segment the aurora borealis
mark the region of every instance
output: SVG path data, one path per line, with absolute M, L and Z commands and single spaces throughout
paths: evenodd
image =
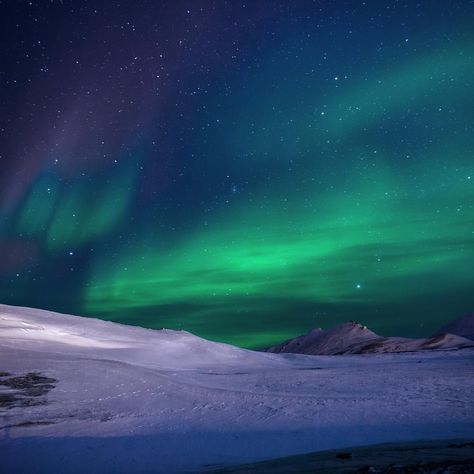
M 381 334 L 415 336 L 429 334 L 445 322 L 474 308 L 474 4 L 469 1 L 200 1 L 43 1 L 0 2 L 2 44 L 0 138 L 0 302 L 105 318 L 148 327 L 184 329 L 204 337 L 248 347 L 270 345 L 318 326 L 327 327 L 348 319 L 360 320 Z

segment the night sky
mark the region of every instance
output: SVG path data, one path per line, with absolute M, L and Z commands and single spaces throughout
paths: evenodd
M 36 0 L 0 0 L 0 302 L 93 316 L 147 327 L 185 329 L 203 337 L 254 348 L 281 341 L 315 327 L 327 327 L 346 320 L 358 320 L 384 335 L 426 336 L 447 321 L 474 309 L 474 4 L 471 0 L 259 1 Z

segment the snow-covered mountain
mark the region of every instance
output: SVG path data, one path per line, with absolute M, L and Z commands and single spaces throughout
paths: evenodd
M 378 353 L 407 352 L 426 350 L 448 350 L 474 347 L 474 341 L 458 335 L 444 332 L 428 338 L 415 339 L 396 337 L 382 337 L 371 331 L 367 327 L 355 322 L 347 322 L 326 330 L 318 328 L 304 335 L 286 341 L 281 344 L 270 347 L 266 351 L 272 353 L 289 353 L 313 355 L 332 355 Z
M 349 355 L 342 357 L 262 353 L 211 342 L 181 331 L 156 331 L 74 316 L 0 305 L 0 469 L 2 473 L 59 473 L 188 472 L 213 466 L 246 463 L 303 453 L 388 442 L 466 438 L 474 433 L 474 350 L 454 351 L 430 351 L 402 354 Z M 370 331 L 354 327 L 347 332 L 359 334 L 361 343 Z
M 347 322 L 326 330 L 319 328 L 313 330 L 306 334 L 284 342 L 282 344 L 270 347 L 266 352 L 277 353 L 284 352 L 291 353 L 310 354 L 308 355 L 323 354 L 327 355 L 334 354 L 338 354 L 345 351 L 354 344 L 364 344 L 381 339 L 378 335 L 371 331 L 366 327 L 354 322 Z
M 469 313 L 449 323 L 441 328 L 438 334 L 444 334 L 448 333 L 453 334 L 472 340 L 474 340 L 474 313 Z

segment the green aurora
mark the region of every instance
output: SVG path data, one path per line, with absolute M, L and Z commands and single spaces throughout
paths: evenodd
M 293 330 L 270 333 L 262 327 L 262 334 L 255 334 L 251 321 L 258 320 L 257 327 L 261 324 L 263 315 L 267 315 L 270 326 L 273 316 L 303 303 L 306 308 L 314 308 L 313 317 L 305 323 L 309 326 L 327 322 L 316 317 L 318 308 L 345 305 L 354 308 L 370 305 L 395 305 L 400 301 L 413 300 L 426 294 L 469 289 L 472 283 L 472 262 L 474 257 L 472 222 L 466 221 L 466 211 L 458 207 L 460 202 L 466 202 L 472 192 L 470 180 L 460 174 L 458 181 L 443 185 L 443 194 L 439 196 L 435 185 L 421 198 L 400 185 L 392 184 L 378 188 L 367 183 L 342 196 L 338 194 L 305 210 L 306 197 L 290 201 L 272 197 L 271 201 L 281 203 L 275 207 L 253 205 L 236 209 L 223 215 L 221 220 L 176 246 L 162 244 L 145 251 L 121 252 L 121 259 L 112 267 L 106 262 L 98 266 L 92 282 L 84 294 L 88 314 L 131 314 L 144 307 L 152 308 L 162 325 L 176 327 L 176 312 L 180 313 L 179 326 L 203 334 L 202 327 L 215 325 L 215 331 L 204 331 L 204 335 L 243 345 L 264 345 L 295 334 Z M 240 327 L 238 337 L 226 333 L 227 320 L 222 321 L 223 314 L 235 320 L 233 325 L 244 319 L 243 326 L 250 326 L 247 334 Z
M 433 105 L 434 96 L 449 87 L 450 76 L 459 81 L 472 83 L 474 68 L 473 55 L 459 54 L 455 48 L 450 54 L 437 52 L 424 61 L 409 66 L 403 65 L 395 73 L 334 98 L 324 109 L 326 113 L 315 120 L 308 111 L 317 107 L 310 103 L 303 109 L 293 136 L 285 135 L 285 140 L 307 149 L 294 176 L 287 175 L 282 184 L 274 183 L 247 203 L 233 202 L 203 228 L 174 245 L 154 232 L 144 243 L 136 242 L 132 251 L 119 251 L 120 259 L 112 266 L 106 261 L 98 262 L 84 295 L 87 313 L 104 315 L 131 314 L 143 308 L 150 308 L 162 326 L 181 327 L 205 336 L 244 346 L 261 347 L 298 334 L 302 329 L 331 323 L 324 313 L 363 319 L 378 327 L 385 328 L 375 319 L 378 312 L 413 312 L 416 302 L 440 293 L 468 294 L 473 282 L 474 240 L 472 164 L 466 157 L 469 152 L 454 133 L 443 145 L 434 144 L 422 160 L 406 158 L 406 164 L 393 166 L 393 152 L 380 141 L 376 150 L 353 147 L 353 134 L 374 133 L 373 129 L 383 115 L 397 114 L 406 106 L 421 110 L 428 102 L 432 111 L 431 121 L 443 122 L 443 106 Z M 264 136 L 250 146 L 258 150 L 255 154 L 270 160 L 289 151 L 266 149 L 278 133 L 270 130 L 267 122 Z M 339 158 L 329 158 L 322 143 L 337 140 Z M 331 167 L 321 176 L 321 160 L 336 160 L 340 169 L 335 172 Z M 420 318 L 428 326 L 412 332 L 426 333 L 441 321 Z M 281 323 L 292 311 L 300 311 L 298 324 Z M 237 334 L 227 331 L 232 326 L 239 326 Z M 470 115 L 465 105 L 458 113 Z M 449 96 L 451 102 L 466 98 Z M 264 106 L 257 101 L 255 108 L 265 110 Z M 320 182 L 334 184 L 322 189 Z M 450 70 L 449 78 L 443 71 Z
M 137 10 L 137 23 L 146 25 L 140 38 L 103 27 L 101 35 L 122 46 L 104 51 L 107 41 L 89 46 L 76 72 L 47 78 L 62 93 L 42 96 L 45 83 L 36 87 L 47 105 L 31 110 L 37 128 L 18 129 L 11 161 L 0 174 L 0 297 L 3 302 L 98 317 L 147 327 L 183 329 L 207 338 L 252 348 L 264 347 L 318 327 L 327 327 L 346 320 L 359 320 L 383 335 L 427 336 L 446 321 L 474 309 L 474 43 L 472 28 L 472 2 L 451 2 L 449 9 L 428 1 L 412 6 L 357 3 L 347 9 L 331 3 L 323 15 L 311 2 L 274 2 L 281 10 L 260 12 L 260 1 L 241 12 L 225 7 L 220 18 L 201 11 L 205 31 L 193 36 L 183 22 L 166 22 L 156 32 L 148 15 Z M 57 70 L 63 71 L 64 57 L 57 56 Z M 29 98 L 25 110 L 42 100 Z M 65 30 L 62 44 L 72 44 Z M 23 119 L 14 101 L 10 108 Z M 126 55 L 135 58 L 124 66 Z

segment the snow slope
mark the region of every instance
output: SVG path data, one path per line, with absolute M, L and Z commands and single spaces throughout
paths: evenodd
M 184 472 L 219 465 L 238 464 L 303 453 L 383 442 L 472 437 L 474 430 L 474 350 L 401 354 L 353 355 L 341 357 L 259 353 L 204 340 L 185 332 L 148 330 L 101 321 L 23 308 L 0 306 L 0 457 L 2 473 L 29 472 Z M 21 384 L 47 376 L 45 392 L 30 392 Z M 8 407 L 1 402 L 20 392 L 24 395 Z
M 329 355 L 407 352 L 426 350 L 449 350 L 470 347 L 474 347 L 474 341 L 461 336 L 444 332 L 432 337 L 416 339 L 396 337 L 382 337 L 371 331 L 367 327 L 355 322 L 347 322 L 328 329 L 315 329 L 306 334 L 287 341 L 281 344 L 268 348 L 266 352 L 275 353 L 288 353 L 314 355 Z
M 199 368 L 216 365 L 239 366 L 243 363 L 258 366 L 263 364 L 266 368 L 270 365 L 280 366 L 286 364 L 280 358 L 205 340 L 185 331 L 161 330 L 154 330 L 131 326 L 90 318 L 80 317 L 27 308 L 19 308 L 0 305 L 0 343 L 12 348 L 30 349 L 36 351 L 64 353 L 70 355 L 85 355 L 101 359 L 105 358 L 157 368 Z

